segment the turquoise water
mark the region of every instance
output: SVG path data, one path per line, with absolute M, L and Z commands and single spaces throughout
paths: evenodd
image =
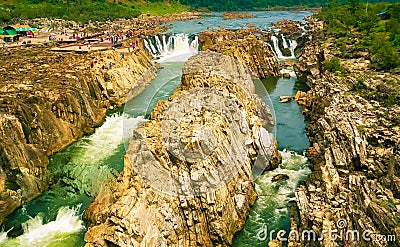
M 205 16 L 201 19 L 173 22 L 166 25 L 171 28 L 169 28 L 166 33 L 174 33 L 197 34 L 208 29 L 212 30 L 215 29 L 219 29 L 221 25 L 227 29 L 235 29 L 246 28 L 247 24 L 250 23 L 254 25 L 254 26 L 263 30 L 269 30 L 273 29 L 271 25 L 273 22 L 277 22 L 286 19 L 288 20 L 303 21 L 304 18 L 311 15 L 311 11 L 298 11 L 294 12 L 288 11 L 251 11 L 247 13 L 255 14 L 255 18 L 237 19 L 223 20 L 222 15 L 224 14 L 216 12 L 214 16 Z
M 64 246 L 84 246 L 83 236 L 86 230 L 81 215 L 104 183 L 110 179 L 114 179 L 115 175 L 123 169 L 124 143 L 124 136 L 130 133 L 137 123 L 143 121 L 160 99 L 166 99 L 173 93 L 180 80 L 182 62 L 167 62 L 162 64 L 164 68 L 160 70 L 157 77 L 145 91 L 127 103 L 125 109 L 108 116 L 102 126 L 98 128 L 94 134 L 83 138 L 52 157 L 50 161 L 49 172 L 55 175 L 54 183 L 47 192 L 29 204 L 21 208 L 8 217 L 3 225 L 3 230 L 0 234 L 0 246 Z M 309 143 L 305 134 L 305 123 L 299 106 L 294 102 L 283 104 L 278 102 L 281 95 L 294 95 L 298 86 L 295 79 L 270 78 L 262 82 L 269 93 L 276 115 L 276 135 L 284 161 L 277 170 L 265 173 L 256 180 L 256 190 L 260 195 L 246 223 L 244 230 L 235 237 L 234 246 L 266 246 L 266 242 L 257 239 L 257 232 L 266 225 L 271 229 L 280 229 L 288 227 L 288 215 L 286 207 L 288 201 L 292 200 L 298 183 L 303 180 L 309 172 L 309 165 L 302 154 Z M 194 34 L 209 28 L 216 28 L 222 25 L 226 27 L 241 28 L 249 22 L 263 29 L 269 28 L 271 22 L 286 19 L 300 20 L 311 13 L 301 12 L 296 13 L 281 11 L 279 12 L 255 12 L 257 18 L 223 21 L 220 14 L 200 20 L 195 20 L 173 23 L 170 32 L 179 33 Z M 281 173 L 289 175 L 289 180 L 276 184 L 271 184 L 271 179 L 274 175 Z
M 282 163 L 275 170 L 265 172 L 256 179 L 256 190 L 259 197 L 252 209 L 244 228 L 241 232 L 237 233 L 234 239 L 233 246 L 238 247 L 247 247 L 268 246 L 269 239 L 263 239 L 263 235 L 259 235 L 266 229 L 277 232 L 280 230 L 290 231 L 288 203 L 295 199 L 295 191 L 301 181 L 304 181 L 307 176 L 311 172 L 309 163 L 303 153 L 309 144 L 305 130 L 306 122 L 302 113 L 303 107 L 299 106 L 293 101 L 286 103 L 279 103 L 279 97 L 283 95 L 294 95 L 297 90 L 306 90 L 301 84 L 297 83 L 296 78 L 285 79 L 278 77 L 273 77 L 262 80 L 265 87 L 269 93 L 275 112 L 277 126 L 276 137 L 278 141 L 278 146 L 283 159 Z M 288 180 L 276 182 L 271 181 L 274 176 L 280 174 L 284 174 L 289 176 Z

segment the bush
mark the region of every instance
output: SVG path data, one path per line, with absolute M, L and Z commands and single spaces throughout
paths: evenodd
M 338 58 L 333 58 L 329 60 L 325 60 L 323 63 L 324 69 L 330 72 L 337 72 L 343 75 L 347 74 L 348 72 L 341 64 Z
M 374 40 L 372 50 L 373 55 L 372 57 L 371 64 L 372 62 L 372 67 L 378 70 L 389 70 L 393 68 L 396 68 L 399 64 L 400 57 L 398 53 L 397 48 L 393 46 L 393 44 L 387 40 L 387 37 L 381 34 L 377 34 L 374 38 Z

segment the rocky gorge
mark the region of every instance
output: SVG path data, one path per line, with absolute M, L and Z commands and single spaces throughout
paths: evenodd
M 232 242 L 233 235 L 242 228 L 251 206 L 257 198 L 254 188 L 252 173 L 255 163 L 259 158 L 266 169 L 272 169 L 279 164 L 281 158 L 273 137 L 263 126 L 267 123 L 273 124 L 269 109 L 255 93 L 251 72 L 242 64 L 233 58 L 216 53 L 204 52 L 189 59 L 184 66 L 181 83 L 169 100 L 159 102 L 152 112 L 150 120 L 137 128 L 134 132 L 125 156 L 124 169 L 120 175 L 103 189 L 84 214 L 89 223 L 88 231 L 85 236 L 86 246 L 104 246 L 108 245 L 127 246 L 229 246 Z
M 25 46 L 9 49 L 4 51 L 0 62 L 2 78 L 0 94 L 0 160 L 1 166 L 0 175 L 1 179 L 0 184 L 0 222 L 18 207 L 30 201 L 48 189 L 52 176 L 47 171 L 48 157 L 64 148 L 84 135 L 93 132 L 95 126 L 99 126 L 102 122 L 108 109 L 115 109 L 123 104 L 130 89 L 135 86 L 138 92 L 144 88 L 156 74 L 156 69 L 151 61 L 151 56 L 142 49 L 137 49 L 122 59 L 119 53 L 115 51 L 107 51 L 91 54 L 82 55 L 53 53 L 47 45 L 38 46 Z M 106 65 L 108 70 L 101 70 L 102 65 Z M 107 67 L 110 62 L 114 65 L 111 69 Z M 91 61 L 95 66 L 90 68 Z M 146 73 L 146 77 L 141 76 Z
M 305 111 L 310 120 L 306 130 L 312 145 L 307 149 L 307 155 L 314 165 L 312 173 L 296 193 L 296 205 L 292 209 L 291 229 L 299 232 L 312 231 L 321 239 L 299 239 L 290 242 L 289 246 L 400 246 L 400 203 L 399 192 L 400 180 L 399 123 L 400 109 L 398 104 L 399 90 L 399 76 L 392 73 L 374 71 L 368 67 L 369 62 L 366 58 L 343 59 L 339 60 L 346 72 L 331 72 L 325 69 L 326 62 L 336 56 L 334 47 L 330 41 L 323 38 L 323 23 L 313 18 L 309 19 L 311 29 L 306 44 L 295 68 L 298 78 L 310 88 L 307 94 L 309 105 Z M 397 99 L 394 103 L 391 98 Z M 363 234 L 367 233 L 367 239 Z

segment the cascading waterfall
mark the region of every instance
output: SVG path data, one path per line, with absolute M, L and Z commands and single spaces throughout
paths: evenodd
M 284 57 L 279 47 L 278 41 L 279 42 L 277 37 L 273 36 L 271 36 L 271 39 L 273 43 L 274 49 L 274 51 L 278 59 L 283 59 Z
M 286 39 L 284 35 L 282 33 L 281 35 L 281 39 L 283 48 L 285 49 L 289 49 L 291 54 L 290 56 L 284 56 L 282 52 L 279 47 L 279 42 L 280 42 L 279 38 L 273 35 L 272 34 L 271 39 L 273 46 L 273 47 L 269 44 L 268 43 L 269 46 L 275 54 L 278 59 L 283 59 L 281 60 L 288 59 L 294 59 L 295 57 L 294 51 L 297 46 L 297 42 L 294 40 Z
M 152 38 L 145 39 L 144 42 L 146 49 L 152 54 L 153 58 L 157 59 L 161 62 L 166 60 L 172 57 L 183 55 L 195 55 L 198 51 L 198 39 L 196 35 L 192 40 L 187 34 L 177 34 L 167 37 L 166 35 L 162 35 L 161 39 L 157 34 Z

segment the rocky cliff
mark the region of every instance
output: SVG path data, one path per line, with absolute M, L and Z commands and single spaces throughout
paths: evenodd
M 122 59 L 119 53 L 110 51 L 85 55 L 52 53 L 49 48 L 30 46 L 4 50 L 0 62 L 1 73 L 3 79 L 0 83 L 0 179 L 0 222 L 17 207 L 28 202 L 46 190 L 51 177 L 47 176 L 46 170 L 49 156 L 70 144 L 85 134 L 89 133 L 103 121 L 107 109 L 121 106 L 130 89 L 135 85 L 139 91 L 155 76 L 156 70 L 152 67 L 151 58 L 145 51 L 137 50 Z M 102 65 L 108 66 L 110 62 L 114 63 L 112 69 L 101 70 Z M 137 80 L 146 72 L 148 76 L 136 84 Z M 90 70 L 90 64 L 93 60 L 94 67 Z
M 116 180 L 105 187 L 85 212 L 85 217 L 89 223 L 88 231 L 85 236 L 86 246 L 229 246 L 232 242 L 233 235 L 243 227 L 251 206 L 257 197 L 251 171 L 255 171 L 254 162 L 258 163 L 269 169 L 276 167 L 281 160 L 272 135 L 263 128 L 264 124 L 273 124 L 269 109 L 254 92 L 254 87 L 250 71 L 240 63 L 230 57 L 215 53 L 205 52 L 190 58 L 183 68 L 183 76 L 180 85 L 168 101 L 160 101 L 152 112 L 150 121 L 146 122 L 135 130 L 126 153 L 123 172 Z
M 308 37 L 307 45 L 295 67 L 298 77 L 310 87 L 308 94 L 312 102 L 307 115 L 311 118 L 306 130 L 312 145 L 307 149 L 307 155 L 314 165 L 312 173 L 296 193 L 297 208 L 292 215 L 292 229 L 300 230 L 300 234 L 305 230 L 313 230 L 320 238 L 323 234 L 325 238 L 313 241 L 302 240 L 291 242 L 292 246 L 400 246 L 400 180 L 399 121 L 400 113 L 399 100 L 390 103 L 387 98 L 398 97 L 400 90 L 398 82 L 400 78 L 396 75 L 385 72 L 378 73 L 368 68 L 368 60 L 342 60 L 341 64 L 347 73 L 338 72 L 334 73 L 324 70 L 324 61 L 332 59 L 334 48 L 328 43 L 321 43 L 319 38 L 323 27 L 322 23 L 311 20 L 312 31 Z
M 199 34 L 199 41 L 201 50 L 218 52 L 236 58 L 247 66 L 257 77 L 262 78 L 270 76 L 279 76 L 281 75 L 279 67 L 279 63 L 273 52 L 269 47 L 266 41 L 270 40 L 270 34 L 264 32 L 255 28 L 251 27 L 247 29 L 235 30 L 208 30 Z

